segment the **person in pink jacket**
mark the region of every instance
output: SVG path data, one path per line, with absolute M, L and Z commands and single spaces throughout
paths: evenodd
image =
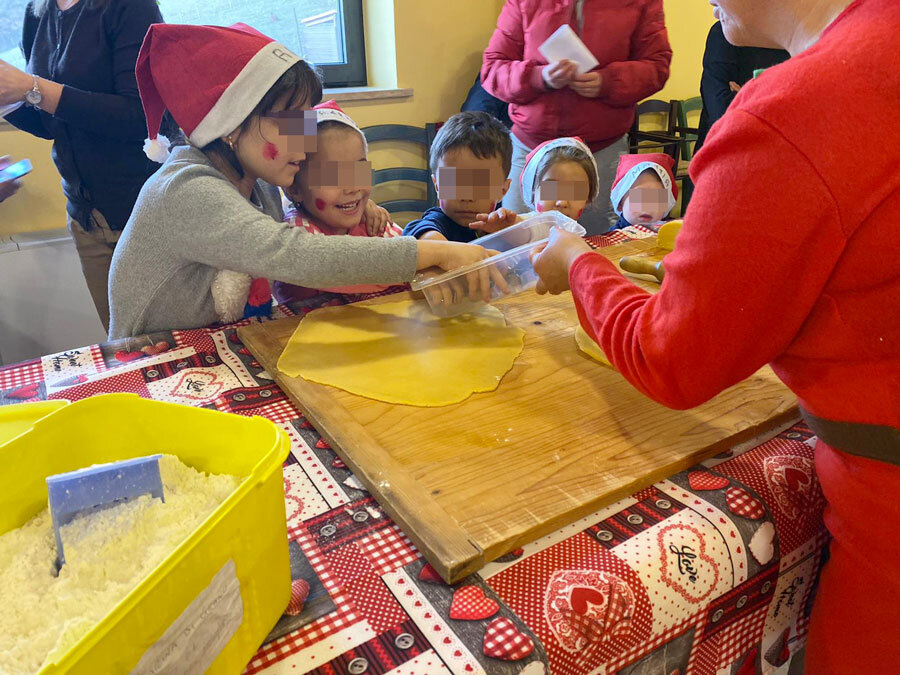
M 527 154 L 542 142 L 562 136 L 579 136 L 593 151 L 600 175 L 599 195 L 608 195 L 615 174 L 619 156 L 627 151 L 626 133 L 633 122 L 635 105 L 661 89 L 668 78 L 672 53 L 666 30 L 662 0 L 632 0 L 626 4 L 597 0 L 506 0 L 493 35 L 484 54 L 481 75 L 483 86 L 491 94 L 509 103 L 514 151 L 510 176 L 512 187 L 504 199 L 504 206 L 518 212 L 527 210 L 522 201 L 519 180 Z M 596 58 L 600 66 L 578 76 L 575 64 L 566 60 L 548 64 L 538 49 L 546 39 L 563 24 L 569 24 Z M 594 200 L 579 220 L 590 235 L 605 232 L 616 222 L 616 216 L 605 197 Z

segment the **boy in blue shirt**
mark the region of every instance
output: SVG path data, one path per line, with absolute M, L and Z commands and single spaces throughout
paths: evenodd
M 478 217 L 494 212 L 510 185 L 509 175 L 512 152 L 512 145 L 507 128 L 490 114 L 478 110 L 454 114 L 439 130 L 432 144 L 429 168 L 438 194 L 439 206 L 428 209 L 421 219 L 410 222 L 403 230 L 403 234 L 417 238 L 469 242 L 480 236 Z

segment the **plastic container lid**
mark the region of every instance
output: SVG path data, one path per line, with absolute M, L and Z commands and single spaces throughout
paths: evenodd
M 499 253 L 495 256 L 436 276 L 420 273 L 411 283 L 412 290 L 424 292 L 433 313 L 443 317 L 455 316 L 474 310 L 485 303 L 462 297 L 460 293 L 466 282 L 460 278 L 470 273 L 492 268 L 494 273 L 501 274 L 509 287 L 509 292 L 504 293 L 495 283 L 491 283 L 491 299 L 510 296 L 534 287 L 538 278 L 530 262 L 530 255 L 533 249 L 548 239 L 552 227 L 558 227 L 563 230 L 582 236 L 586 233 L 585 229 L 575 221 L 558 212 L 552 211 L 531 216 L 522 222 L 471 242 Z M 442 302 L 442 298 L 447 296 L 446 288 L 454 298 L 461 296 L 451 303 Z

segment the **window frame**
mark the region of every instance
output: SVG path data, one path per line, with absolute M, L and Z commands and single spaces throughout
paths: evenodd
M 367 86 L 367 70 L 362 0 L 341 0 L 342 10 L 339 14 L 341 19 L 340 27 L 343 40 L 345 63 L 341 64 L 315 64 L 322 74 L 325 88 L 337 88 Z

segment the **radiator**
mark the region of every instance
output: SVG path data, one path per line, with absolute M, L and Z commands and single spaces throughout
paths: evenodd
M 106 334 L 98 317 L 83 277 L 74 243 L 65 229 L 0 236 L 0 363 L 8 364 L 104 341 Z

